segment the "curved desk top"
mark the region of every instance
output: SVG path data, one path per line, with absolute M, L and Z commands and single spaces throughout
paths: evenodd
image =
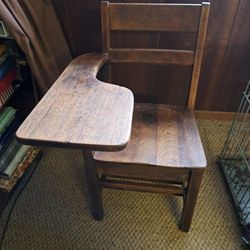
M 129 89 L 97 80 L 96 75 L 103 64 L 109 60 L 106 54 L 91 53 L 79 57 L 73 60 L 33 110 L 20 127 L 16 134 L 17 140 L 25 144 L 47 146 L 88 148 L 92 150 L 97 150 L 114 151 L 123 149 L 129 141 L 131 130 L 134 101 L 133 94 Z

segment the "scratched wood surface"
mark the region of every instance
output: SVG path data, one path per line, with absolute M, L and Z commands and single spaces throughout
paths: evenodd
M 95 152 L 94 159 L 99 161 L 141 164 L 147 164 L 161 166 L 177 167 L 184 168 L 184 167 L 201 168 L 206 166 L 206 160 L 195 119 L 193 111 L 183 108 L 165 105 L 149 104 L 135 104 L 135 106 L 131 138 L 126 148 L 118 152 Z
M 197 39 L 197 43 L 196 47 L 195 58 L 193 67 L 191 83 L 189 92 L 188 103 L 188 108 L 190 108 L 194 109 L 195 106 L 198 87 L 202 62 L 204 49 L 207 30 L 208 19 L 210 10 L 210 3 L 206 2 L 203 2 L 201 12 L 199 24 L 199 31 Z
M 189 50 L 179 50 L 157 49 L 131 49 L 125 48 L 127 49 L 110 49 L 108 50 L 110 59 L 113 63 L 139 63 L 162 64 L 166 64 L 187 65 L 193 65 L 194 59 L 194 52 Z
M 193 4 L 176 4 L 144 3 L 110 3 L 110 30 L 124 30 L 163 31 L 177 31 L 196 32 L 198 28 L 200 13 L 200 6 Z M 180 19 L 179 17 L 183 17 Z
M 16 134 L 18 140 L 25 144 L 66 147 L 91 147 L 91 149 L 106 150 L 118 150 L 124 147 L 129 140 L 131 128 L 133 108 L 133 95 L 131 91 L 123 87 L 102 82 L 96 79 L 96 75 L 99 69 L 108 59 L 105 54 L 91 53 L 77 58 L 70 64 L 27 118 L 18 130 Z

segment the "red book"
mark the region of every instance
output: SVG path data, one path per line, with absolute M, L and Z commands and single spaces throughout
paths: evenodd
M 16 68 L 14 68 L 8 72 L 3 79 L 0 80 L 0 94 L 2 94 L 9 86 L 16 78 Z

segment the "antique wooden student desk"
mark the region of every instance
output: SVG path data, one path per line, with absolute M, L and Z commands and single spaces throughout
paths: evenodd
M 127 144 L 130 138 L 134 100 L 132 92 L 126 88 L 102 82 L 96 79 L 96 74 L 100 68 L 108 59 L 107 54 L 99 54 L 91 53 L 79 57 L 73 60 L 22 124 L 16 134 L 18 141 L 25 144 L 43 146 L 50 146 L 70 148 L 78 148 L 83 150 L 85 161 L 91 158 L 92 150 L 104 151 L 114 151 L 123 149 Z M 90 203 L 96 204 L 95 198 Z M 95 185 L 91 181 L 87 185 Z

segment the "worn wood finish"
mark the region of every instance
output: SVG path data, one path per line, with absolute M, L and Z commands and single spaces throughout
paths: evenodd
M 202 3 L 202 8 L 200 20 L 200 26 L 198 35 L 196 51 L 195 55 L 195 59 L 193 69 L 190 91 L 188 99 L 188 108 L 194 109 L 195 105 L 196 98 L 200 73 L 201 66 L 204 48 L 205 44 L 205 40 L 207 31 L 208 17 L 209 16 L 210 4 L 208 3 Z
M 89 150 L 84 150 L 83 153 L 84 159 L 84 163 L 86 175 L 87 183 L 88 194 L 89 196 L 90 208 L 93 218 L 97 220 L 101 220 L 103 217 L 103 209 L 101 195 L 101 186 L 99 183 L 95 163 L 93 160 L 92 152 Z
M 102 181 L 101 182 L 101 186 L 105 188 L 113 188 L 117 189 L 135 191 L 148 192 L 168 194 L 179 195 L 183 195 L 184 192 L 182 187 L 180 187 L 172 185 L 162 185 L 142 183 L 143 184 L 136 182 L 129 181 L 111 180 L 104 180 Z
M 132 131 L 131 138 L 128 144 L 124 150 L 117 152 L 96 152 L 94 155 L 94 159 L 99 161 L 140 164 L 145 164 L 178 168 L 201 168 L 206 166 L 206 161 L 194 115 L 192 111 L 181 108 L 164 105 L 148 104 L 136 104 L 134 112 Z
M 102 28 L 102 32 L 103 48 L 103 52 L 108 53 L 110 46 L 110 40 L 109 25 L 109 2 L 104 1 L 104 2 L 101 3 L 101 10 Z
M 113 176 L 124 178 L 133 178 L 141 180 L 162 181 L 168 181 L 180 184 L 188 181 L 190 172 L 191 169 L 185 168 L 186 169 L 178 168 L 173 168 L 161 167 L 156 165 L 152 167 L 152 165 L 143 164 L 127 163 L 117 163 L 113 162 L 99 161 L 95 159 L 97 163 L 98 170 L 98 174 L 102 175 Z
M 194 61 L 194 51 L 182 50 L 157 49 L 109 49 L 109 53 L 110 61 L 113 63 L 138 63 L 161 64 L 167 64 L 188 65 L 193 65 Z
M 180 225 L 180 229 L 185 232 L 188 232 L 189 230 L 197 199 L 201 183 L 204 170 L 195 170 L 191 172 L 189 182 L 188 180 L 188 185 L 186 193 L 184 199 L 184 204 Z
M 175 31 L 196 32 L 198 29 L 198 22 L 200 15 L 200 5 L 191 4 L 187 5 L 178 4 L 174 4 L 140 3 L 137 4 L 133 3 L 127 3 L 123 4 L 117 3 L 110 3 L 110 30 L 127 30 L 150 31 Z
M 99 69 L 107 60 L 107 55 L 92 53 L 76 58 L 65 70 L 47 93 L 30 114 L 18 130 L 16 134 L 19 141 L 26 144 L 45 145 L 49 145 L 65 147 L 94 148 L 101 150 L 118 150 L 124 148 L 129 140 L 132 120 L 133 104 L 133 95 L 131 91 L 125 88 L 102 82 L 96 79 L 96 75 Z
M 104 1 L 102 2 L 101 3 L 101 14 L 102 26 L 101 24 L 102 30 L 102 39 L 103 43 L 102 44 L 103 48 L 103 52 L 108 53 L 109 53 L 110 45 L 110 24 L 110 18 L 109 11 L 110 11 L 109 7 L 109 3 L 108 1 Z M 106 80 L 110 83 L 112 79 L 111 63 L 108 68 L 108 74 Z

